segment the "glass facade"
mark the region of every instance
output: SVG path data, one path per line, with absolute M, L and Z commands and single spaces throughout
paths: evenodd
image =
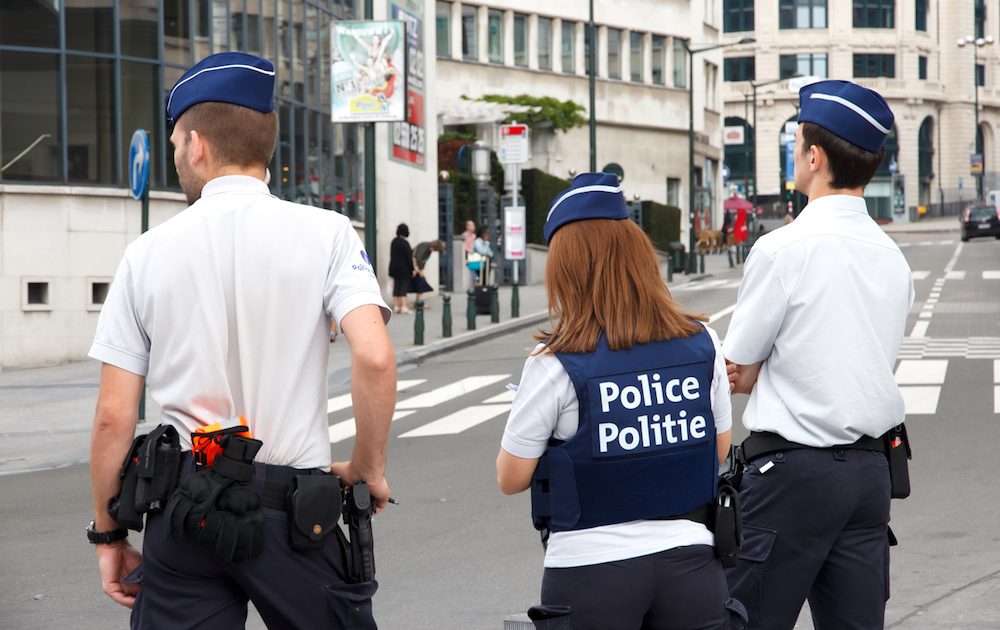
M 539 69 L 548 70 L 552 70 L 552 18 L 538 17 L 537 25 L 538 37 L 538 65 Z
M 608 52 L 607 57 L 608 71 L 608 78 L 613 79 L 621 79 L 621 32 L 619 29 L 607 28 L 607 46 Z
M 634 82 L 643 82 L 643 67 L 642 63 L 643 57 L 643 34 L 638 32 L 630 32 L 630 79 Z
M 560 45 L 562 62 L 562 70 L 566 73 L 575 73 L 575 63 L 574 65 L 575 56 L 574 52 L 575 48 L 575 23 L 567 21 L 561 21 L 561 41 Z
M 355 0 L 164 0 L 158 3 L 139 0 L 22 0 L 0 3 L 0 169 L 0 182 L 31 182 L 125 187 L 128 183 L 126 159 L 131 136 L 139 127 L 148 133 L 151 151 L 150 188 L 179 191 L 164 113 L 164 96 L 189 67 L 212 52 L 239 51 L 262 55 L 276 65 L 275 103 L 282 125 L 277 149 L 270 165 L 272 193 L 282 198 L 339 211 L 362 221 L 362 158 L 359 126 L 330 123 L 330 23 L 344 19 L 357 19 Z
M 657 35 L 653 35 L 651 45 L 652 58 L 651 63 L 652 81 L 654 85 L 664 85 L 665 81 L 664 77 L 665 57 L 666 49 L 664 43 L 665 37 Z

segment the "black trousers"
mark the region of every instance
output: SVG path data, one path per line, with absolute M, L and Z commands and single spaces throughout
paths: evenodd
M 132 612 L 131 625 L 132 630 L 171 629 L 229 629 L 245 627 L 248 600 L 252 600 L 267 627 L 272 629 L 377 628 L 372 615 L 371 598 L 377 588 L 377 582 L 346 584 L 343 554 L 334 535 L 329 536 L 323 550 L 296 551 L 289 547 L 286 512 L 265 507 L 266 540 L 262 556 L 240 563 L 222 562 L 216 555 L 213 547 L 193 541 L 174 542 L 163 538 L 161 512 L 148 513 L 143 548 L 143 562 L 137 572 L 143 583 Z M 255 463 L 254 483 L 259 491 L 265 477 L 286 485 L 293 474 L 309 472 Z M 186 462 L 188 469 L 193 467 L 188 456 Z
M 750 621 L 746 628 L 792 629 L 804 602 L 808 598 L 816 630 L 870 630 L 883 628 L 885 603 L 889 595 L 889 562 L 888 527 L 890 504 L 890 481 L 886 456 L 873 450 L 829 449 L 799 449 L 755 458 L 743 478 L 740 491 L 745 537 L 738 566 L 726 571 L 731 594 L 746 606 Z
M 570 568 L 546 568 L 543 576 L 541 601 L 544 606 L 569 606 L 568 624 L 554 619 L 547 627 L 577 630 L 725 630 L 738 627 L 739 607 L 730 602 L 721 562 L 712 547 L 705 544 L 678 548 L 627 560 Z

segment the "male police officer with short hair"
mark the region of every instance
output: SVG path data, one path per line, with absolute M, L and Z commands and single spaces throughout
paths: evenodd
M 791 629 L 807 597 L 817 628 L 881 629 L 888 590 L 890 475 L 880 436 L 904 420 L 904 405 L 892 373 L 914 296 L 911 272 L 899 248 L 869 216 L 862 193 L 883 159 L 885 141 L 893 126 L 893 116 L 881 95 L 846 81 L 821 81 L 802 88 L 795 151 L 795 187 L 811 200 L 794 222 L 759 239 L 748 256 L 736 308 L 723 345 L 736 392 L 751 394 L 742 420 L 752 433 L 743 446 L 749 463 L 741 488 L 745 538 L 738 567 L 727 571 L 731 594 L 747 607 L 751 628 Z
M 279 200 L 270 194 L 264 179 L 278 135 L 278 117 L 273 107 L 274 69 L 268 60 L 241 53 L 223 53 L 207 57 L 184 74 L 167 97 L 177 172 L 191 207 L 133 242 L 127 249 L 102 312 L 90 356 L 104 363 L 92 440 L 91 461 L 95 516 L 87 535 L 96 546 L 104 591 L 132 611 L 132 628 L 243 628 L 249 598 L 271 628 L 374 627 L 370 600 L 375 582 L 347 583 L 344 554 L 330 530 L 340 512 L 338 475 L 347 485 L 366 479 L 374 507 L 382 509 L 390 496 L 384 473 L 386 440 L 395 399 L 395 360 L 384 322 L 390 317 L 361 241 L 344 216 Z M 176 429 L 183 455 L 176 491 L 147 517 L 143 554 L 133 548 L 106 508 L 122 485 L 119 471 L 133 440 L 144 375 L 152 398 L 162 409 L 161 422 Z M 351 461 L 331 464 L 326 407 L 330 319 L 339 324 L 350 344 L 357 437 Z M 253 439 L 220 432 L 214 463 L 192 456 L 197 431 L 215 423 L 231 423 L 242 416 Z M 299 549 L 289 524 L 302 503 L 310 511 Z M 296 485 L 314 494 L 294 495 Z M 319 504 L 300 497 L 324 496 Z

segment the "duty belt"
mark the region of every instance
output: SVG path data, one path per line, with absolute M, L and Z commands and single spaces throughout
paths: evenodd
M 864 435 L 855 442 L 827 447 L 813 447 L 790 441 L 776 433 L 768 432 L 753 432 L 742 443 L 743 460 L 748 463 L 758 457 L 771 454 L 776 452 L 810 448 L 869 450 L 886 453 L 885 440 Z

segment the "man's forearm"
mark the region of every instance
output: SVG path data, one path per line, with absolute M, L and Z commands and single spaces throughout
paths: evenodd
M 119 492 L 121 483 L 119 472 L 135 434 L 139 397 L 142 391 L 143 377 L 125 371 L 105 363 L 102 369 L 101 383 L 91 440 L 90 464 L 95 513 L 95 531 L 107 531 L 118 528 L 118 524 L 107 514 L 107 502 Z
M 388 354 L 380 357 L 368 357 L 364 360 L 352 362 L 351 389 L 356 425 L 356 436 L 352 459 L 352 465 L 355 471 L 367 478 L 384 474 L 386 446 L 396 399 L 396 369 L 394 357 L 390 347 Z

